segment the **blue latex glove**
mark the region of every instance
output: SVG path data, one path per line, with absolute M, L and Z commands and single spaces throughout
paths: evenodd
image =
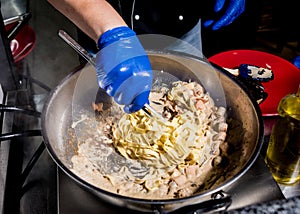
M 298 56 L 296 56 L 292 61 L 292 62 L 296 67 L 300 69 L 300 55 Z
M 218 20 L 208 20 L 204 22 L 204 26 L 207 27 L 212 26 L 212 30 L 217 30 L 224 26 L 226 26 L 230 24 L 239 16 L 244 12 L 245 8 L 245 0 L 216 0 L 216 4 L 215 5 L 214 10 L 217 14 L 222 12 L 221 10 L 225 11 L 223 15 L 221 13 L 221 18 Z M 226 11 L 225 9 L 225 5 L 227 6 Z
M 98 47 L 100 50 L 96 56 L 96 70 L 99 86 L 105 90 L 108 94 L 113 97 L 116 102 L 121 105 L 125 105 L 124 110 L 127 113 L 131 113 L 139 110 L 147 103 L 149 103 L 148 97 L 151 90 L 153 77 L 151 65 L 147 55 L 136 35 L 134 31 L 127 27 L 117 27 L 102 34 L 98 41 Z

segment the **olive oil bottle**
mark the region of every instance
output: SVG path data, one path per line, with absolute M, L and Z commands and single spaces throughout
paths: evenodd
M 290 94 L 283 97 L 279 104 L 277 109 L 279 117 L 272 129 L 272 130 L 266 154 L 265 161 L 271 172 L 275 180 L 279 183 L 287 185 L 291 185 L 295 183 L 300 180 L 300 84 L 298 90 L 296 94 Z

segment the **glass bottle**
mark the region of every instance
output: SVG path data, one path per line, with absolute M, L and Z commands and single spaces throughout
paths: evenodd
M 283 97 L 279 104 L 277 109 L 279 117 L 272 129 L 272 130 L 266 154 L 265 161 L 271 172 L 274 178 L 277 182 L 282 184 L 291 185 L 295 183 L 300 180 L 300 84 L 298 90 L 296 94 L 290 94 Z

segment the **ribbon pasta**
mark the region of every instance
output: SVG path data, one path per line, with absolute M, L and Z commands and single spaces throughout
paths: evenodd
M 209 129 L 212 114 L 214 109 L 214 102 L 209 98 L 200 85 L 194 82 L 176 82 L 172 88 L 165 94 L 165 105 L 170 105 L 170 109 L 177 109 L 177 114 L 169 120 L 165 122 L 155 117 L 148 117 L 142 110 L 131 114 L 124 114 L 114 128 L 113 133 L 115 148 L 125 157 L 129 159 L 136 159 L 142 162 L 147 166 L 170 171 L 181 164 L 197 164 L 201 165 L 206 159 L 206 153 L 211 151 L 212 143 L 211 137 L 215 132 Z

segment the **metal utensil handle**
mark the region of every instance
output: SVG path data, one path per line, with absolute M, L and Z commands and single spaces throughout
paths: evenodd
M 12 29 L 8 32 L 8 34 L 7 39 L 8 37 L 9 41 L 13 40 L 21 29 L 26 25 L 32 16 L 31 13 L 26 13 L 24 14 L 20 16 L 19 15 L 17 21 L 19 21 L 17 25 Z
M 86 60 L 95 67 L 96 65 L 94 61 L 94 58 L 82 47 L 70 36 L 64 31 L 63 30 L 59 30 L 58 35 L 78 53 Z

